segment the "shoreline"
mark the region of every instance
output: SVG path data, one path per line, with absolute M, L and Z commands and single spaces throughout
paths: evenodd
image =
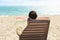
M 11 15 L 13 16 L 5 15 L 0 15 L 0 17 L 28 17 L 28 15 L 24 16 L 26 15 L 20 15 L 22 16 L 18 15 L 17 16 Z M 44 17 L 55 16 L 60 16 L 60 15 L 38 15 L 38 17 Z

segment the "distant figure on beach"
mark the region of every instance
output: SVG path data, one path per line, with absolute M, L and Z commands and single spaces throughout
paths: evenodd
M 37 18 L 37 15 L 35 11 L 30 11 L 28 16 L 29 16 L 28 20 L 32 20 Z

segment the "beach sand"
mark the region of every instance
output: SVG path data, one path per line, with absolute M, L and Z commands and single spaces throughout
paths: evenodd
M 19 37 L 17 33 L 19 31 L 21 31 L 27 26 L 27 17 L 19 16 L 0 16 L 0 40 L 19 40 Z M 54 15 L 52 16 L 48 16 L 46 17 L 50 17 L 50 24 L 48 34 L 47 40 L 60 40 L 60 15 Z M 43 17 L 43 16 L 42 15 L 42 17 Z M 20 30 L 20 29 L 21 29 L 22 30 Z M 17 31 L 17 30 L 18 30 L 18 31 Z

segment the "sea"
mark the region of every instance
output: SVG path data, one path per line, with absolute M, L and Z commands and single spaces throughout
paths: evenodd
M 48 14 L 44 14 L 44 9 L 41 7 L 29 6 L 0 6 L 0 16 L 28 16 L 29 12 L 32 11 L 36 11 L 37 15 L 46 15 Z

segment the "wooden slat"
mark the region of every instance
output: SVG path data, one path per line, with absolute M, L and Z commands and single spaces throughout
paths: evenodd
M 29 21 L 29 23 L 48 23 L 50 21 L 48 20 L 32 20 L 34 21 Z
M 49 26 L 46 24 L 47 25 L 43 24 L 45 25 L 41 24 L 43 25 L 39 24 L 41 25 L 27 25 L 30 26 Z
M 29 26 L 30 29 L 30 27 L 33 28 L 48 28 L 47 24 L 46 26 Z M 28 28 L 28 27 L 27 26 L 27 28 Z
M 35 33 L 38 32 L 36 33 L 44 32 L 48 32 L 46 31 L 42 31 L 44 30 L 40 31 L 25 31 L 23 32 L 30 33 Z
M 30 26 L 48 26 L 48 24 L 29 24 L 31 25 L 27 25 Z
M 46 35 L 48 33 L 46 32 L 39 32 L 33 33 L 35 32 L 31 33 L 32 32 L 28 33 L 21 34 L 23 35 Z
M 46 37 L 42 36 L 43 37 L 39 36 L 41 37 L 36 36 L 32 37 L 33 36 L 29 37 L 23 37 L 22 40 L 46 40 Z
M 21 35 L 24 37 L 31 37 L 29 36 L 34 37 L 41 37 L 45 36 L 45 38 L 47 34 L 40 34 L 42 35 L 38 34 L 25 34 L 30 36 Z
M 47 31 L 49 29 L 47 28 L 40 28 L 30 27 L 25 29 L 27 30 L 25 31 L 35 31 L 33 30 L 38 31 Z
M 29 38 L 30 39 L 26 38 L 24 39 L 23 37 L 22 40 L 43 40 L 39 38 L 38 39 L 36 38 L 33 39 Z M 45 40 L 45 39 L 44 38 L 44 40 Z
M 49 24 L 47 23 L 29 23 L 29 25 L 31 25 L 35 26 L 33 25 L 37 26 L 41 26 L 42 25 L 43 26 L 44 24 L 44 26 Z

